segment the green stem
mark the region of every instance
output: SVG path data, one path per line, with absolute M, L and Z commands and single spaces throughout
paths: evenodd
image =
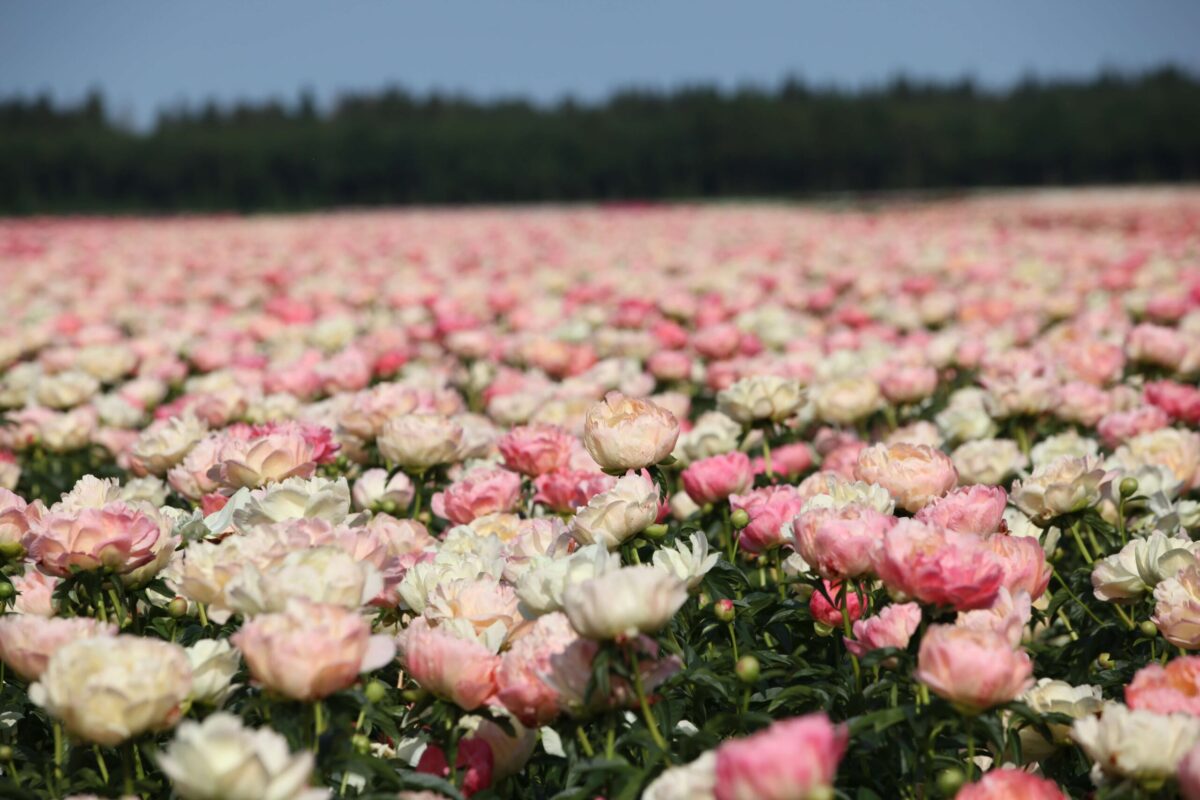
M 1126 498 L 1122 495 L 1119 502 L 1117 523 L 1116 526 L 1120 536 L 1123 547 L 1127 542 L 1126 520 L 1125 517 Z
M 62 767 L 64 755 L 64 746 L 62 724 L 56 720 L 52 724 L 54 747 L 54 773 L 56 785 L 60 787 L 63 779 L 63 772 Z
M 644 690 L 640 669 L 635 649 L 636 644 L 629 648 L 630 662 L 632 670 L 635 690 L 644 719 L 654 741 L 660 750 L 666 763 L 670 765 L 671 761 L 667 745 L 660 731 L 656 718 L 651 709 Z
M 1075 521 L 1069 529 L 1078 549 L 1088 565 L 1092 565 L 1094 560 L 1088 549 L 1082 539 L 1079 532 L 1079 522 Z
M 125 795 L 134 795 L 134 785 L 131 754 L 130 752 L 131 744 L 126 742 L 121 748 L 123 775 L 123 791 Z
M 852 639 L 852 626 L 848 608 L 847 585 L 844 581 L 839 591 L 839 599 L 843 624 L 843 629 L 846 639 Z M 856 690 L 861 691 L 861 669 L 857 657 L 852 653 L 847 652 L 851 660 L 855 681 Z
M 325 725 L 323 704 L 319 701 L 313 702 L 313 719 L 314 741 L 313 746 L 314 754 L 319 753 L 319 748 L 321 735 L 324 733 Z
M 576 725 L 576 736 L 585 754 L 588 758 L 594 758 L 595 754 L 593 747 L 582 725 Z
M 107 785 L 109 781 L 109 774 L 106 762 L 98 745 L 93 745 L 93 750 L 99 771 L 103 781 Z
M 732 647 L 732 653 L 735 665 L 739 659 L 738 645 L 735 628 L 731 620 L 727 625 L 727 626 Z
M 202 603 L 197 603 L 198 616 L 202 627 L 207 628 L 209 624 L 204 604 Z
M 1080 598 L 1076 595 L 1054 566 L 1051 565 L 1052 573 L 1069 595 L 1084 611 L 1091 619 L 1099 625 L 1103 625 L 1103 623 Z
M 771 451 L 766 430 L 764 430 L 762 443 L 764 467 L 765 474 L 769 480 L 773 481 L 775 476 L 773 471 L 772 464 Z
M 722 507 L 722 517 L 723 525 L 722 530 L 723 542 L 727 554 L 727 558 L 730 563 L 734 563 L 735 553 L 736 534 L 733 530 L 731 520 L 731 513 L 729 503 L 725 501 Z

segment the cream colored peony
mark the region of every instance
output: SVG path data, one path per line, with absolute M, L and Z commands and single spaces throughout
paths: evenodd
M 613 472 L 641 469 L 658 463 L 668 458 L 675 446 L 679 435 L 680 423 L 672 413 L 650 401 L 627 397 L 617 392 L 610 392 L 603 401 L 593 404 L 588 410 L 585 420 L 583 438 L 585 448 L 600 467 Z
M 1095 457 L 1064 457 L 1050 463 L 1037 467 L 1028 478 L 1014 482 L 1010 494 L 1011 502 L 1037 522 L 1048 522 L 1062 515 L 1083 510 L 1098 503 L 1101 497 L 1100 486 L 1106 474 Z
M 601 640 L 635 636 L 639 633 L 655 633 L 664 627 L 688 598 L 687 587 L 684 582 L 650 564 L 623 568 L 570 586 L 563 592 L 563 607 L 575 630 L 584 637 Z
M 645 473 L 627 475 L 617 480 L 612 488 L 591 498 L 586 506 L 578 510 L 570 525 L 570 534 L 582 544 L 602 544 L 611 550 L 618 548 L 627 540 L 640 533 L 656 521 L 659 509 L 659 489 Z
M 798 381 L 774 375 L 757 375 L 742 379 L 717 394 L 718 410 L 745 427 L 760 422 L 781 422 L 794 414 L 804 402 L 804 391 Z
M 1099 716 L 1088 716 L 1075 722 L 1072 727 L 1071 736 L 1106 775 L 1121 778 L 1131 778 L 1151 789 L 1157 789 L 1174 773 L 1179 763 L 1200 737 L 1200 718 L 1185 714 L 1164 715 L 1142 710 L 1131 710 L 1119 703 L 1108 703 Z

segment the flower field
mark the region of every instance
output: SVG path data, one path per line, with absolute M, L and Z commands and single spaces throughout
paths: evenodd
M 330 798 L 527 798 L 571 800 L 979 800 L 1200 797 L 1200 654 L 1200 425 L 1200 191 L 1027 193 L 861 209 L 752 205 L 433 210 L 237 218 L 0 220 L 0 797 L 279 800 Z

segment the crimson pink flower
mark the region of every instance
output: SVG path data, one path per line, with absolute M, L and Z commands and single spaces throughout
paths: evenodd
M 701 459 L 688 466 L 680 475 L 685 492 L 699 505 L 714 504 L 727 499 L 730 495 L 743 493 L 751 487 L 754 478 L 749 457 L 743 453 L 736 451 Z
M 824 713 L 816 713 L 774 723 L 759 733 L 722 744 L 716 751 L 715 784 L 714 797 L 718 800 L 805 800 L 819 791 L 832 787 L 837 768 L 848 744 L 848 732 L 845 726 L 832 724 Z
M 901 519 L 886 535 L 876 561 L 875 572 L 889 588 L 928 604 L 948 606 L 960 611 L 989 607 L 999 592 L 1005 575 L 1004 566 L 983 540 L 974 535 L 957 533 L 911 519 Z
M 847 649 L 860 658 L 868 652 L 887 647 L 906 649 L 911 638 L 919 626 L 922 614 L 918 603 L 889 604 L 874 616 L 856 621 L 853 626 L 854 639 L 844 639 Z
M 464 797 L 468 797 L 491 786 L 494 768 L 494 755 L 490 746 L 481 738 L 467 737 L 460 740 L 457 747 L 456 770 L 459 774 L 458 785 Z M 416 772 L 433 775 L 444 779 L 449 777 L 450 772 L 445 752 L 441 747 L 435 744 L 428 744 L 422 754 L 416 767 Z
M 1174 420 L 1191 425 L 1200 424 L 1200 391 L 1197 387 L 1167 380 L 1148 383 L 1144 389 L 1147 402 L 1162 410 Z
M 824 580 L 823 584 L 825 592 L 814 591 L 810 599 L 810 612 L 815 620 L 833 627 L 843 626 L 843 607 L 852 623 L 860 618 L 864 609 L 863 600 L 853 587 L 846 587 L 844 599 L 842 593 L 843 584 Z
M 534 500 L 559 513 L 572 513 L 584 506 L 595 496 L 612 488 L 616 482 L 616 477 L 593 471 L 566 470 L 543 474 L 534 479 L 535 494 Z
M 1122 443 L 1139 435 L 1166 427 L 1170 424 L 1170 418 L 1167 412 L 1155 405 L 1147 405 L 1124 411 L 1113 412 L 1106 415 L 1096 424 L 1097 432 L 1107 448 L 1114 449 Z
M 1162 714 L 1185 713 L 1200 717 L 1200 656 L 1180 656 L 1164 665 L 1152 663 L 1138 670 L 1133 679 L 1125 688 L 1125 703 L 1132 709 L 1140 709 Z

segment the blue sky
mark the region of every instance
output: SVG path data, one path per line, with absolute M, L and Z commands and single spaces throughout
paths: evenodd
M 311 87 L 322 104 L 346 90 L 368 90 L 395 83 L 420 92 L 439 88 L 484 97 L 519 95 L 546 102 L 568 94 L 598 100 L 620 86 L 669 87 L 695 82 L 772 85 L 791 72 L 816 83 L 854 86 L 882 82 L 901 71 L 917 77 L 956 78 L 968 74 L 990 86 L 1006 86 L 1029 72 L 1045 76 L 1087 76 L 1105 66 L 1132 71 L 1171 62 L 1200 73 L 1200 2 L 1191 0 L 719 0 L 241 0 L 3 0 L 0 4 L 0 97 L 50 90 L 58 100 L 73 101 L 94 85 L 103 90 L 114 110 L 143 126 L 161 106 L 184 101 L 280 98 L 293 100 L 302 87 Z

